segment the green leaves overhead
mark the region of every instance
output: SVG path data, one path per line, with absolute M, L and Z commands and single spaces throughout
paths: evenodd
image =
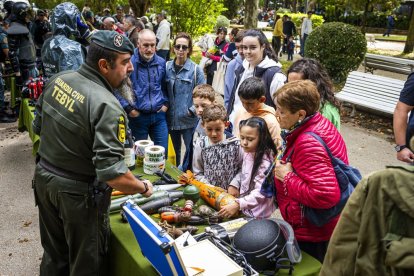
M 173 29 L 174 33 L 183 32 L 183 31 L 188 33 L 194 37 L 212 31 L 216 23 L 218 16 L 227 9 L 224 7 L 223 0 L 154 0 L 150 2 L 155 11 L 159 12 L 163 10 L 171 17 L 171 21 L 173 25 Z

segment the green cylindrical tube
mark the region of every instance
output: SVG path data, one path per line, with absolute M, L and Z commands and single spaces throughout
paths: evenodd
M 165 197 L 169 195 L 169 191 L 155 191 L 150 197 L 146 198 L 139 194 L 132 196 L 127 196 L 115 199 L 111 201 L 110 212 L 115 212 L 120 210 L 121 208 L 121 204 L 129 199 L 131 199 L 137 204 L 142 204 L 161 197 Z

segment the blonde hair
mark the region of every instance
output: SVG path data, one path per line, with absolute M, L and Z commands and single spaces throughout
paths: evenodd
M 192 98 L 202 98 L 210 100 L 212 103 L 215 102 L 215 93 L 216 93 L 214 89 L 211 85 L 207 84 L 201 84 L 199 85 L 198 85 L 194 88 Z

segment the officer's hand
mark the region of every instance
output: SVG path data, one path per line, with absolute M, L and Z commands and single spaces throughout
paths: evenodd
M 21 75 L 21 72 L 19 71 L 17 72 L 15 72 L 15 76 L 18 77 L 22 76 Z
M 153 191 L 153 187 L 152 183 L 148 180 L 142 180 L 143 183 L 144 181 L 147 185 L 148 189 L 148 191 L 142 194 L 144 197 L 148 197 L 152 195 Z
M 140 115 L 139 111 L 138 111 L 134 109 L 128 114 L 129 116 L 130 117 L 135 118 L 139 116 Z
M 401 161 L 409 163 L 413 163 L 414 161 L 414 153 L 408 148 L 404 148 L 404 149 L 397 153 L 397 159 Z

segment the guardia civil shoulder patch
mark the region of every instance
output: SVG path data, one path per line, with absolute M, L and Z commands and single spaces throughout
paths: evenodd
M 126 135 L 126 131 L 125 120 L 124 116 L 121 115 L 119 119 L 118 126 L 118 139 L 121 143 L 125 143 Z

